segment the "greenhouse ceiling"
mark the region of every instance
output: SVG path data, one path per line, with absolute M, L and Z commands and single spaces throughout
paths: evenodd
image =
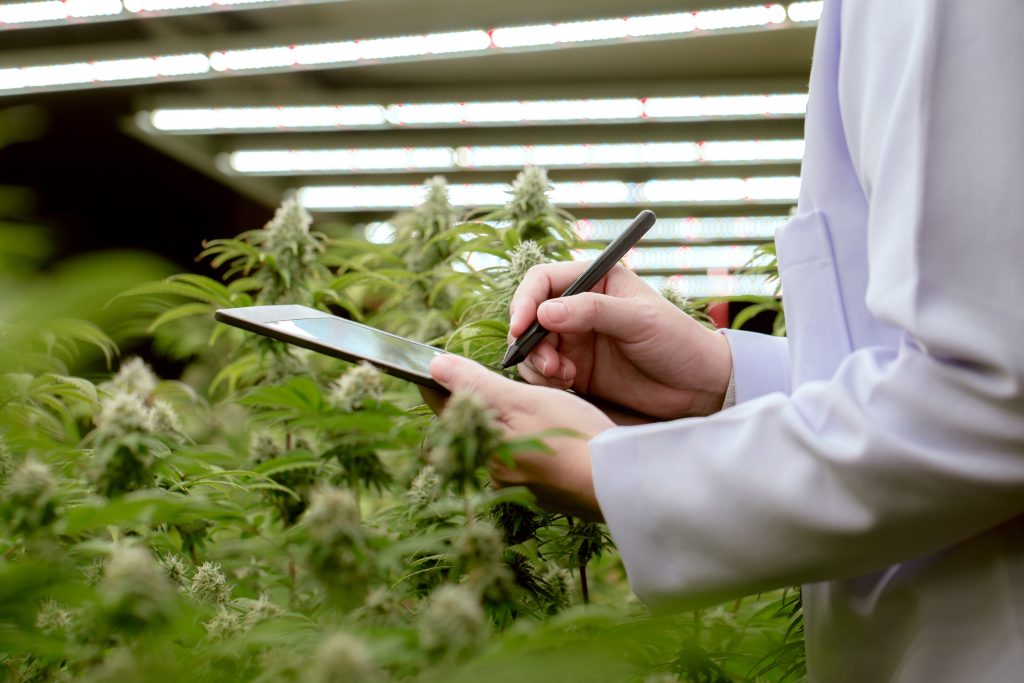
M 642 204 L 654 206 L 663 218 L 715 220 L 720 233 L 702 246 L 738 246 L 751 241 L 740 229 L 720 231 L 722 225 L 760 219 L 775 223 L 789 212 L 796 200 L 811 49 L 820 2 L 760 4 L 718 0 L 590 0 L 520 0 L 515 3 L 473 3 L 457 0 L 41 0 L 0 5 L 0 103 L 28 101 L 44 92 L 85 89 L 127 91 L 135 104 L 121 124 L 127 133 L 268 207 L 295 193 L 316 213 L 339 215 L 354 223 L 377 221 L 418 201 L 424 179 L 439 173 L 449 178 L 454 202 L 468 206 L 497 202 L 517 169 L 530 163 L 548 168 L 556 201 L 587 221 L 627 218 Z M 681 257 L 666 259 L 665 268 L 685 266 Z M 674 238 L 685 249 L 686 234 Z

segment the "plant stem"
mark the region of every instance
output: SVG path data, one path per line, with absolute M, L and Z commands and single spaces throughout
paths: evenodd
M 589 604 L 590 600 L 588 581 L 586 571 L 586 564 L 580 564 L 579 571 L 583 603 L 585 604 Z

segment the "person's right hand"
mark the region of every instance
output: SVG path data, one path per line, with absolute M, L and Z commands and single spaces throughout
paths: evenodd
M 732 358 L 727 339 L 690 318 L 623 266 L 617 264 L 590 292 L 547 301 L 560 295 L 590 264 L 582 262 L 563 262 L 532 267 L 516 291 L 510 307 L 510 339 L 520 336 L 536 319 L 551 332 L 518 367 L 521 376 L 530 383 L 573 390 L 582 395 L 600 398 L 662 420 L 709 414 L 721 409 L 732 370 Z

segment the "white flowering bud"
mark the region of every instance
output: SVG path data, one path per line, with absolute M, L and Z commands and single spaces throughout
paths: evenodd
M 550 261 L 538 243 L 532 240 L 524 240 L 515 246 L 509 256 L 509 263 L 508 284 L 510 289 L 514 289 L 525 278 L 526 274 L 532 267 L 543 264 Z
M 419 618 L 418 629 L 421 644 L 425 650 L 436 653 L 447 653 L 454 655 L 474 649 L 482 642 L 485 634 L 485 616 L 476 591 L 469 586 L 445 584 L 434 590 L 431 594 L 426 609 Z
M 433 176 L 425 182 L 426 190 L 425 199 L 416 210 L 422 222 L 434 228 L 431 235 L 425 236 L 430 237 L 439 230 L 444 230 L 452 224 L 454 217 L 449 195 L 448 185 L 445 176 Z
M 689 299 L 682 294 L 674 287 L 667 285 L 660 290 L 661 296 L 681 310 L 686 311 L 689 306 Z
M 164 573 L 171 582 L 176 587 L 184 589 L 189 585 L 188 568 L 184 561 L 178 556 L 173 554 L 169 554 L 160 559 L 160 566 Z
M 513 215 L 517 220 L 526 220 L 540 216 L 552 210 L 548 194 L 551 188 L 545 169 L 529 166 L 518 174 L 512 185 L 512 198 L 510 204 L 510 208 Z
M 36 627 L 48 634 L 68 634 L 72 629 L 76 615 L 73 611 L 62 606 L 54 600 L 46 600 L 41 605 L 36 620 Z
M 504 550 L 500 534 L 494 526 L 486 522 L 478 521 L 470 524 L 458 533 L 452 544 L 452 555 L 453 565 L 464 571 L 477 567 L 500 564 Z
M 257 600 L 243 600 L 239 601 L 244 610 L 243 625 L 247 630 L 258 624 L 276 617 L 282 613 L 281 608 L 271 602 L 266 594 L 261 594 Z
M 476 485 L 476 471 L 483 467 L 501 444 L 502 432 L 498 426 L 494 414 L 479 398 L 468 392 L 455 392 L 449 400 L 437 423 L 438 433 L 429 455 L 430 461 L 446 481 L 454 484 L 457 492 L 461 493 L 468 487 Z
M 55 519 L 58 489 L 58 480 L 48 466 L 34 460 L 27 460 L 20 465 L 9 477 L 3 489 L 3 497 L 7 504 L 7 515 L 12 527 L 18 531 L 29 532 L 49 524 Z
M 412 481 L 407 492 L 408 499 L 416 508 L 424 508 L 437 500 L 440 494 L 442 479 L 434 465 L 426 465 Z
M 132 357 L 123 361 L 118 372 L 109 382 L 109 387 L 115 391 L 133 394 L 144 399 L 150 397 L 158 385 L 159 379 L 150 366 L 138 357 Z
M 106 435 L 118 437 L 136 433 L 151 433 L 153 429 L 153 418 L 151 410 L 145 405 L 142 398 L 136 394 L 118 390 L 101 400 L 100 411 L 95 418 L 96 428 Z
M 242 616 L 238 613 L 229 609 L 222 605 L 211 619 L 203 624 L 208 636 L 212 640 L 222 640 L 236 634 L 244 631 L 244 626 L 242 620 Z
M 349 412 L 361 408 L 368 399 L 379 400 L 383 392 L 383 385 L 381 379 L 381 373 L 373 365 L 364 361 L 344 373 L 330 388 L 328 394 L 328 400 L 341 411 Z
M 567 607 L 571 605 L 574 588 L 574 579 L 572 574 L 568 569 L 561 567 L 553 562 L 549 562 L 538 578 L 549 587 L 551 598 L 559 607 Z
M 258 465 L 270 461 L 282 454 L 284 449 L 279 445 L 273 434 L 265 430 L 257 430 L 250 436 L 249 449 L 253 464 Z
M 338 632 L 326 638 L 315 651 L 307 679 L 311 683 L 373 683 L 383 679 L 382 671 L 377 665 L 367 644 L 361 639 L 348 633 Z
M 132 652 L 124 647 L 108 653 L 102 662 L 88 673 L 84 680 L 88 683 L 122 683 L 126 681 L 138 681 L 145 680 Z
M 311 236 L 312 216 L 296 198 L 290 198 L 285 200 L 275 213 L 274 217 L 265 226 L 264 243 L 268 252 L 277 256 L 291 255 L 304 262 L 315 254 L 317 241 Z
M 368 592 L 363 603 L 365 614 L 373 620 L 380 622 L 387 622 L 404 614 L 404 610 L 398 596 L 391 590 L 385 587 L 375 587 Z
M 350 490 L 328 486 L 319 486 L 312 491 L 309 504 L 301 519 L 312 535 L 323 542 L 332 543 L 338 539 L 358 532 L 361 519 L 360 509 L 355 497 Z
M 190 596 L 200 602 L 211 604 L 225 604 L 230 598 L 231 588 L 220 569 L 219 565 L 209 562 L 205 562 L 197 568 L 188 590 Z
M 111 622 L 127 631 L 166 620 L 174 608 L 174 591 L 161 569 L 148 550 L 136 545 L 120 544 L 112 552 L 99 585 L 102 604 Z
M 151 416 L 151 426 L 154 432 L 169 433 L 180 433 L 182 429 L 181 421 L 174 406 L 165 400 L 158 399 L 154 401 L 150 412 Z

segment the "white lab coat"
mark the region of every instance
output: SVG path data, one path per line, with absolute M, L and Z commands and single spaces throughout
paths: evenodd
M 817 682 L 1024 681 L 1024 300 L 1024 3 L 1020 0 L 826 0 L 815 51 L 806 132 L 807 147 L 798 215 L 776 234 L 790 340 L 731 332 L 738 405 L 711 417 L 608 430 L 590 443 L 597 496 L 636 593 L 654 607 L 685 608 L 788 585 L 803 583 L 809 676 Z

